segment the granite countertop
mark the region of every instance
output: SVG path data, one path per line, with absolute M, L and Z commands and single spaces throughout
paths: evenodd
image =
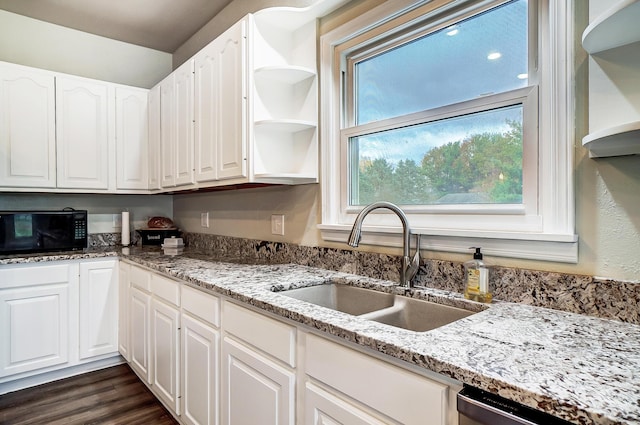
M 67 259 L 93 258 L 117 255 L 130 261 L 178 278 L 211 292 L 224 295 L 360 345 L 494 393 L 579 424 L 640 424 L 640 326 L 542 308 L 510 303 L 494 303 L 489 307 L 466 300 L 459 294 L 432 289 L 416 290 L 411 296 L 474 310 L 478 313 L 432 331 L 417 333 L 374 322 L 293 299 L 273 291 L 333 282 L 393 292 L 395 288 L 392 282 L 292 264 L 260 264 L 240 258 L 213 258 L 208 254 L 186 250 L 181 256 L 165 256 L 159 249 L 133 248 L 126 255 L 119 249 L 93 250 L 49 256 L 0 257 L 0 265 Z

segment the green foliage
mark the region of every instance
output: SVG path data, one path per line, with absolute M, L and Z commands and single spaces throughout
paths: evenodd
M 400 160 L 395 166 L 382 157 L 374 160 L 361 159 L 354 181 L 358 182 L 356 190 L 352 194 L 352 205 L 363 205 L 380 200 L 385 200 L 403 205 L 413 205 L 439 203 L 476 203 L 480 202 L 497 203 L 522 203 L 522 125 L 517 122 L 509 122 L 510 130 L 504 133 L 484 133 L 473 135 L 465 140 L 453 142 L 434 148 L 424 154 L 419 167 L 413 159 Z

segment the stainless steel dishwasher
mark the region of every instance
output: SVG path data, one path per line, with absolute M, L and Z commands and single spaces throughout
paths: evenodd
M 571 425 L 566 421 L 485 391 L 470 386 L 466 386 L 457 394 L 457 407 L 459 415 L 459 425 Z

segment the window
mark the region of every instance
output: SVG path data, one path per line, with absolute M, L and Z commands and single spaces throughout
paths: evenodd
M 409 1 L 388 2 L 324 35 L 321 40 L 323 207 L 322 235 L 326 240 L 343 240 L 361 207 L 381 199 L 399 204 L 407 214 L 413 232 L 428 235 L 424 248 L 464 252 L 471 245 L 482 245 L 489 254 L 573 262 L 577 261 L 577 246 L 573 223 L 572 150 L 571 113 L 571 18 L 566 2 L 548 0 L 454 1 L 431 0 L 416 4 Z M 395 215 L 377 211 L 366 219 L 363 243 L 394 245 L 399 224 Z

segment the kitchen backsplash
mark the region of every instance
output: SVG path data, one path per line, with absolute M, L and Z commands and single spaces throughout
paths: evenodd
M 521 303 L 632 323 L 640 325 L 640 283 L 610 280 L 581 275 L 491 266 L 490 287 L 496 300 Z M 183 233 L 186 246 L 211 251 L 212 256 L 227 257 L 248 257 L 280 263 L 293 263 L 367 276 L 374 278 L 395 281 L 399 280 L 400 256 L 318 247 L 308 247 L 287 243 L 263 241 L 197 233 Z M 418 274 L 414 280 L 415 284 L 459 293 L 463 293 L 463 263 L 438 260 L 422 259 Z M 117 245 L 120 241 L 120 234 L 95 234 L 90 236 L 90 246 Z

